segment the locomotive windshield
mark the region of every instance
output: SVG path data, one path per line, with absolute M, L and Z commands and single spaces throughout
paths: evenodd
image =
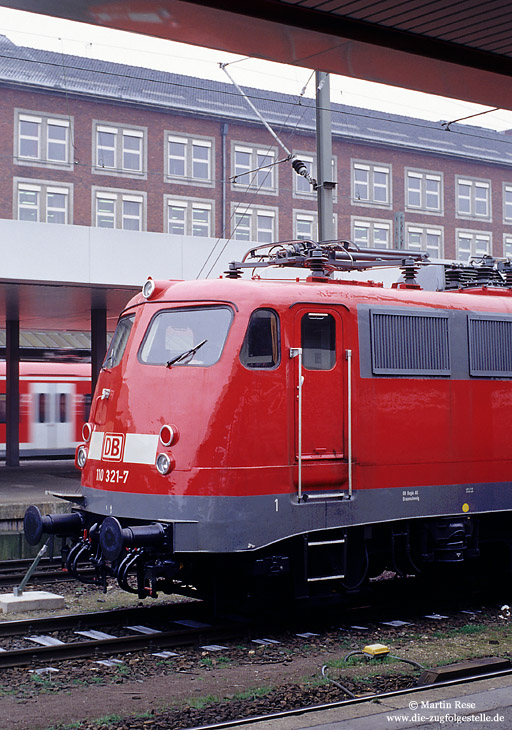
M 220 357 L 232 319 L 232 310 L 222 305 L 213 307 L 198 307 L 182 309 L 164 310 L 156 314 L 150 324 L 139 353 L 140 362 L 153 365 L 191 366 L 209 366 L 217 362 Z

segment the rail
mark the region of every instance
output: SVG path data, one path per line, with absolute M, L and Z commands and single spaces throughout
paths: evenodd
M 17 667 L 39 662 L 57 661 L 88 658 L 101 655 L 121 654 L 155 648 L 170 648 L 189 645 L 205 639 L 219 641 L 239 638 L 242 630 L 239 623 L 207 623 L 198 619 L 203 604 L 199 602 L 174 605 L 163 605 L 158 607 L 121 609 L 110 611 L 17 621 L 0 622 L 0 638 L 21 637 L 30 642 L 47 639 L 46 645 L 0 650 L 0 667 Z M 55 637 L 42 636 L 41 632 L 76 631 L 98 627 L 114 626 L 118 630 L 131 632 L 120 636 L 92 631 L 89 640 L 64 641 Z M 162 630 L 144 626 L 141 622 L 159 625 L 164 621 L 167 626 Z

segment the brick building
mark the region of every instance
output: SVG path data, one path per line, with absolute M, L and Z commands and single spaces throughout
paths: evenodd
M 232 85 L 22 47 L 0 35 L 0 158 L 0 218 L 263 242 L 317 237 L 316 195 L 307 181 L 294 173 L 283 152 Z M 336 183 L 334 206 L 336 236 L 351 239 L 362 246 L 393 247 L 428 250 L 432 257 L 467 259 L 472 254 L 512 255 L 512 136 L 475 127 L 437 123 L 333 104 L 333 178 Z M 315 178 L 315 102 L 289 95 L 250 89 L 250 98 L 292 152 L 303 160 Z

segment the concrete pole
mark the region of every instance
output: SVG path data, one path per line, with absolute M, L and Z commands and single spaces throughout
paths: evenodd
M 6 319 L 6 326 L 6 466 L 19 466 L 20 462 L 19 429 L 20 410 L 19 385 L 19 371 L 20 355 L 19 336 L 20 332 L 19 319 Z
M 316 128 L 317 134 L 317 178 L 318 186 L 317 190 L 318 212 L 318 233 L 319 241 L 333 240 L 335 236 L 333 221 L 333 191 L 336 183 L 332 180 L 332 139 L 330 93 L 330 85 L 329 74 L 316 71 Z

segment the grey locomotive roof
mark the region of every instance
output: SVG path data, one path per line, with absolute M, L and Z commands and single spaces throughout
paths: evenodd
M 120 102 L 133 103 L 154 108 L 186 112 L 230 120 L 260 123 L 245 101 L 231 84 L 110 62 L 19 46 L 0 34 L 0 83 L 26 86 Z M 467 125 L 451 125 L 449 131 L 440 123 L 332 103 L 332 125 L 335 138 L 399 147 L 505 165 L 512 165 L 512 138 L 502 133 Z M 246 92 L 265 119 L 276 129 L 309 133 L 315 130 L 315 101 L 291 95 L 246 88 Z M 300 148 L 300 137 L 296 137 L 295 147 Z

